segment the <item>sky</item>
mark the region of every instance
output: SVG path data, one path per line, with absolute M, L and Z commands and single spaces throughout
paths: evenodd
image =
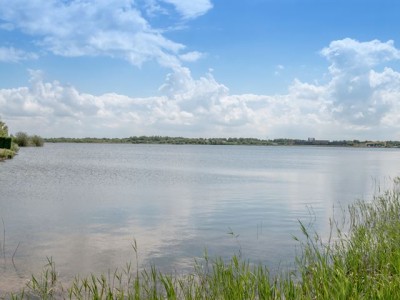
M 114 0 L 0 0 L 0 119 L 8 125 L 10 133 L 21 131 L 46 137 L 124 137 L 146 135 L 197 137 L 252 137 L 264 139 L 284 138 L 344 140 L 400 140 L 400 17 L 400 1 L 394 0 Z

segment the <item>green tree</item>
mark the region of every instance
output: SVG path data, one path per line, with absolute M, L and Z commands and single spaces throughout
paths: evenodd
M 43 146 L 44 142 L 44 139 L 41 137 L 37 135 L 33 135 L 30 139 L 32 145 L 38 147 L 39 147 Z
M 6 124 L 4 122 L 0 121 L 0 137 L 8 137 L 8 128 Z
M 29 136 L 24 132 L 18 132 L 17 134 L 16 132 L 15 138 L 14 140 L 16 144 L 20 147 L 25 147 L 29 146 Z

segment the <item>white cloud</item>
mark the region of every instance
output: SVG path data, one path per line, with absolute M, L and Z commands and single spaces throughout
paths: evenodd
M 27 130 L 35 127 L 41 134 L 47 136 L 120 136 L 143 135 L 232 136 L 280 137 L 303 138 L 310 136 L 334 139 L 400 139 L 400 73 L 389 67 L 377 70 L 366 66 L 382 66 L 391 59 L 397 59 L 397 50 L 392 43 L 380 43 L 376 41 L 364 43 L 346 40 L 330 43 L 333 50 L 324 50 L 331 65 L 327 84 L 306 83 L 296 79 L 288 89 L 288 93 L 281 95 L 256 95 L 252 94 L 232 95 L 228 87 L 218 82 L 210 72 L 199 78 L 194 78 L 188 68 L 177 66 L 167 76 L 164 83 L 160 88 L 158 97 L 136 98 L 111 93 L 98 96 L 82 93 L 72 86 L 66 86 L 56 81 L 46 83 L 41 72 L 31 71 L 30 86 L 13 89 L 0 89 L 0 110 L 5 121 L 13 131 Z M 348 68 L 344 61 L 354 66 L 363 66 Z
M 33 1 L 25 0 L 18 0 L 12 1 L 0 0 L 0 18 L 3 22 L 0 29 L 9 30 L 18 30 L 33 38 L 37 46 L 56 55 L 67 56 L 106 56 L 124 59 L 136 66 L 140 66 L 146 61 L 155 60 L 162 65 L 173 68 L 181 64 L 179 56 L 186 46 L 168 39 L 163 34 L 162 29 L 154 29 L 143 16 L 140 9 L 131 0 L 99 1 L 90 0 L 78 1 L 42 0 Z M 167 1 L 174 5 L 179 12 L 186 18 L 194 18 L 207 12 L 212 6 L 209 1 L 176 1 Z M 155 2 L 150 0 L 148 9 L 160 13 L 163 9 Z M 183 55 L 184 59 L 195 59 L 197 52 L 190 54 Z
M 390 91 L 396 90 L 399 88 L 400 84 L 400 73 L 397 72 L 390 68 L 386 67 L 385 66 L 384 71 L 380 73 L 373 70 L 369 73 L 369 78 L 370 86 L 373 88 L 383 88 Z
M 377 95 L 381 95 L 380 90 L 383 88 L 378 86 L 378 81 L 384 77 L 388 78 L 391 83 L 395 77 L 394 74 L 387 69 L 382 73 L 374 71 L 373 67 L 386 63 L 392 60 L 400 59 L 400 51 L 394 47 L 393 41 L 383 42 L 375 40 L 367 42 L 359 42 L 355 40 L 347 38 L 347 39 L 331 42 L 329 46 L 321 51 L 322 55 L 326 57 L 331 64 L 329 68 L 332 78 L 326 90 L 331 100 L 331 110 L 334 118 L 353 126 L 368 128 L 381 125 L 384 118 L 393 108 L 396 104 L 392 102 L 388 102 L 385 98 Z
M 37 59 L 38 57 L 37 55 L 33 53 L 29 53 L 19 49 L 16 49 L 12 47 L 0 47 L 0 62 L 11 62 L 15 63 L 18 62 L 25 60 Z
M 158 15 L 166 15 L 168 14 L 167 10 L 160 5 L 157 0 L 144 0 L 144 10 L 147 15 L 151 17 L 154 17 Z
M 213 7 L 212 3 L 208 0 L 189 0 L 191 1 L 185 0 L 161 0 L 164 2 L 169 3 L 175 6 L 176 10 L 185 18 L 189 19 L 191 18 L 195 18 L 204 14 L 208 11 Z
M 379 64 L 392 60 L 400 58 L 400 51 L 394 47 L 394 42 L 390 40 L 384 43 L 378 40 L 374 40 L 367 42 L 360 42 L 356 40 L 348 38 L 340 40 L 332 41 L 329 46 L 321 50 L 321 54 L 331 62 L 330 70 L 332 73 L 352 69 L 360 70 L 373 67 Z
M 189 62 L 194 62 L 202 58 L 205 55 L 202 53 L 197 51 L 193 51 L 180 55 L 179 57 L 182 61 Z

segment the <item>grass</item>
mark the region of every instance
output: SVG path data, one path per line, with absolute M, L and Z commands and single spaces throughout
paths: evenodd
M 0 148 L 0 161 L 7 159 L 12 159 L 16 154 L 19 150 L 19 148 L 17 144 L 16 143 L 12 143 L 11 145 L 11 149 L 8 149 Z
M 400 299 L 400 181 L 396 179 L 393 188 L 376 197 L 371 202 L 359 201 L 349 206 L 345 231 L 335 220 L 331 220 L 331 235 L 326 242 L 316 233 L 311 231 L 300 222 L 301 237 L 296 239 L 300 245 L 301 252 L 296 259 L 297 267 L 295 271 L 271 275 L 267 267 L 262 265 L 253 265 L 235 255 L 227 262 L 219 258 L 211 259 L 205 254 L 203 259 L 195 261 L 192 273 L 181 276 L 159 272 L 155 266 L 140 271 L 137 262 L 137 244 L 133 243 L 133 249 L 136 254 L 136 265 L 127 264 L 125 268 L 108 275 L 92 276 L 81 278 L 77 277 L 68 287 L 63 286 L 58 279 L 54 263 L 50 258 L 41 275 L 32 277 L 25 290 L 18 294 L 10 295 L 12 299 L 225 299 Z
M 15 155 L 15 151 L 7 149 L 0 149 L 0 160 L 8 159 L 12 159 Z

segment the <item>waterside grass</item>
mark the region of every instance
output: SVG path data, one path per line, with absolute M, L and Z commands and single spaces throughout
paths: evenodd
M 16 152 L 12 150 L 6 149 L 0 149 L 0 161 L 6 159 L 11 159 L 15 156 Z
M 19 150 L 19 146 L 16 143 L 12 143 L 11 145 L 11 149 L 8 149 L 0 148 L 0 161 L 2 161 L 6 159 L 11 159 L 16 155 Z
M 137 257 L 135 266 L 129 264 L 122 270 L 116 270 L 112 274 L 82 278 L 77 277 L 68 287 L 59 282 L 54 262 L 50 259 L 44 271 L 38 276 L 33 276 L 26 289 L 20 293 L 8 296 L 13 299 L 400 299 L 400 181 L 396 179 L 393 188 L 375 197 L 370 202 L 358 201 L 349 206 L 345 226 L 339 226 L 337 221 L 331 220 L 331 236 L 326 240 L 300 223 L 301 237 L 296 239 L 300 245 L 300 252 L 296 260 L 296 269 L 271 276 L 267 267 L 262 265 L 253 265 L 238 256 L 234 256 L 227 262 L 219 258 L 213 259 L 205 254 L 204 258 L 195 261 L 192 273 L 183 276 L 161 273 L 155 266 L 139 271 Z M 133 243 L 134 254 L 138 252 L 136 243 Z

